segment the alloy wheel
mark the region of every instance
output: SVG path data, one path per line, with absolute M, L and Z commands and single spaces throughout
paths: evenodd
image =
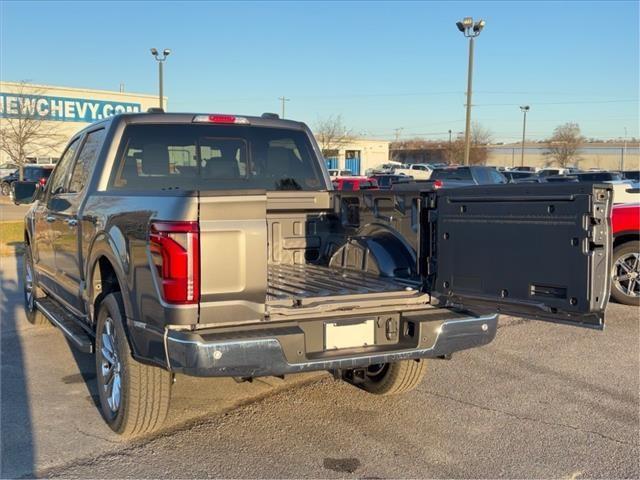
M 614 287 L 620 291 L 624 295 L 635 298 L 640 297 L 640 254 L 632 252 L 621 256 L 616 261 L 613 268 L 613 279 Z
M 121 363 L 118 351 L 115 325 L 111 317 L 105 318 L 104 328 L 101 337 L 102 344 L 100 353 L 101 357 L 101 364 L 102 386 L 107 403 L 112 413 L 117 413 L 121 404 Z

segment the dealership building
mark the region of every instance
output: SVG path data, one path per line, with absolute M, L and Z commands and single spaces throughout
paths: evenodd
M 46 123 L 43 130 L 61 138 L 67 139 L 81 129 L 94 122 L 119 113 L 134 112 L 144 112 L 149 108 L 158 106 L 158 96 L 150 94 L 138 94 L 121 91 L 112 91 L 65 87 L 0 81 L 0 124 L 26 116 L 41 119 Z M 43 163 L 55 163 L 66 145 L 66 140 L 59 145 L 45 151 L 27 152 L 27 158 L 34 162 Z M 0 152 L 0 164 L 10 161 L 4 152 Z M 165 106 L 167 101 L 166 96 L 164 100 Z
M 324 150 L 327 167 L 331 169 L 349 170 L 354 175 L 365 175 L 366 171 L 378 167 L 389 160 L 389 154 L 390 142 L 385 140 L 362 138 L 355 137 L 343 142 L 336 149 Z
M 62 139 L 56 147 L 27 152 L 27 158 L 34 163 L 55 163 L 60 156 L 69 138 L 77 132 L 90 124 L 118 113 L 137 112 L 146 112 L 149 108 L 158 106 L 158 96 L 151 94 L 138 94 L 121 91 L 111 91 L 0 81 L 0 125 L 25 116 L 46 122 L 42 130 Z M 348 142 L 344 142 L 327 155 L 327 167 L 351 170 L 354 175 L 363 175 L 365 171 L 388 161 L 390 141 L 359 138 L 351 138 Z M 0 152 L 0 166 L 10 161 L 4 152 Z M 166 96 L 163 105 L 168 105 Z

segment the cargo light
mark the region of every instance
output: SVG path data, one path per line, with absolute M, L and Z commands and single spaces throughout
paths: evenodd
M 161 221 L 150 223 L 150 248 L 153 261 L 160 277 L 163 298 L 167 303 L 182 304 L 191 304 L 198 303 L 200 299 L 200 253 L 199 226 L 198 222 L 168 222 Z
M 46 177 L 43 177 L 39 179 L 39 182 L 38 182 L 41 187 L 44 187 L 46 185 L 47 179 Z
M 434 184 L 434 188 L 438 189 L 443 187 L 443 182 L 440 180 L 435 180 L 433 186 Z
M 247 118 L 243 117 L 237 117 L 232 115 L 220 114 L 211 114 L 207 115 L 198 115 L 194 117 L 193 122 L 200 123 L 232 124 L 240 124 L 247 125 L 250 123 Z

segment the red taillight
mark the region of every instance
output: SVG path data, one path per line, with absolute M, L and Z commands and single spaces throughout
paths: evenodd
M 240 124 L 247 125 L 250 123 L 247 118 L 243 117 L 238 117 L 233 115 L 223 114 L 210 114 L 208 115 L 196 115 L 193 120 L 194 122 L 199 123 L 205 123 L 228 124 Z
M 440 180 L 435 180 L 434 183 L 434 188 L 439 188 L 443 187 L 443 182 Z
M 45 177 L 41 177 L 43 178 L 40 178 L 39 182 L 40 186 L 44 187 L 46 184 L 47 178 Z
M 151 222 L 150 231 L 150 247 L 153 260 L 161 280 L 163 297 L 167 303 L 187 304 L 198 303 L 200 298 L 200 253 L 199 230 L 198 222 L 160 222 Z

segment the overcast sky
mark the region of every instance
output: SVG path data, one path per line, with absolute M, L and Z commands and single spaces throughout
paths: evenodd
M 157 68 L 148 48 L 173 49 L 166 63 L 165 90 L 171 111 L 229 112 L 251 114 L 280 110 L 279 95 L 288 97 L 286 116 L 312 124 L 329 115 L 342 115 L 344 123 L 359 134 L 392 139 L 396 128 L 402 128 L 402 139 L 418 135 L 436 139 L 463 130 L 468 44 L 454 23 L 466 15 L 484 18 L 488 24 L 476 42 L 473 119 L 492 130 L 495 140 L 516 141 L 521 135 L 522 115 L 518 106 L 529 103 L 528 130 L 530 138 L 546 138 L 559 123 L 577 121 L 586 136 L 608 138 L 639 135 L 639 2 L 427 2 L 281 3 L 163 2 L 1 2 L 0 79 L 8 81 L 28 80 L 36 83 L 116 90 L 122 81 L 129 92 L 157 93 Z

